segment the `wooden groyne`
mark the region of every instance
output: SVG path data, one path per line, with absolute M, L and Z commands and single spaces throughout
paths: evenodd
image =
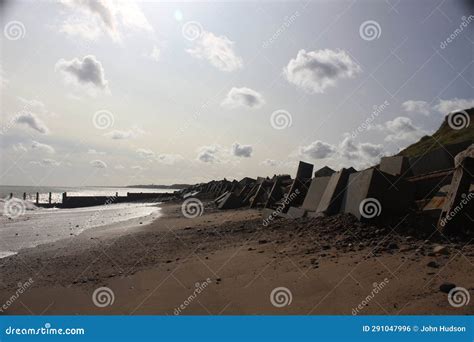
M 62 193 L 62 201 L 56 203 L 52 202 L 52 193 L 49 191 L 48 198 L 48 202 L 44 203 L 39 201 L 40 195 L 37 191 L 34 202 L 36 206 L 44 208 L 75 208 L 95 206 L 120 203 L 141 202 L 161 202 L 171 200 L 176 196 L 172 193 L 133 193 L 127 192 L 126 196 L 119 196 L 117 192 L 114 196 L 69 196 L 66 192 Z M 26 201 L 28 197 L 26 193 L 23 193 L 23 200 Z M 10 194 L 10 198 L 12 198 L 14 194 Z

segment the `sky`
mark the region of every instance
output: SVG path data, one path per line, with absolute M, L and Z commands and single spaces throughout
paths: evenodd
M 474 106 L 473 77 L 474 11 L 467 1 L 407 1 L 297 1 L 181 2 L 72 0 L 68 1 L 4 1 L 0 2 L 1 53 L 0 58 L 0 151 L 0 185 L 66 186 L 195 183 L 224 178 L 235 179 L 288 173 L 294 176 L 299 160 L 315 164 L 315 170 L 326 165 L 334 169 L 352 166 L 359 170 L 378 163 L 381 156 L 392 155 L 438 128 L 448 113 Z

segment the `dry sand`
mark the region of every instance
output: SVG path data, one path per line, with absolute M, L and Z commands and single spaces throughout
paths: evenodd
M 263 228 L 259 211 L 250 209 L 218 211 L 207 205 L 202 216 L 190 220 L 182 216 L 179 204 L 163 204 L 163 217 L 148 225 L 138 225 L 133 228 L 116 226 L 87 231 L 76 237 L 22 251 L 17 255 L 0 260 L 0 306 L 14 295 L 20 282 L 25 283 L 31 276 L 33 283 L 0 314 L 113 314 L 136 315 L 149 314 L 172 315 L 176 313 L 188 315 L 203 314 L 340 314 L 474 314 L 474 299 L 458 309 L 450 305 L 447 294 L 440 291 L 439 286 L 444 282 L 451 282 L 472 292 L 474 281 L 474 244 L 419 231 L 419 219 L 406 217 L 382 227 L 361 224 L 347 214 L 333 217 L 277 221 Z M 103 286 L 110 288 L 114 294 L 114 304 L 101 308 L 97 307 L 92 300 L 94 290 Z M 271 292 L 278 287 L 286 287 L 291 293 L 291 303 L 282 307 L 272 305 Z M 442 254 L 431 252 L 437 244 L 446 247 Z M 374 283 L 385 285 L 374 294 Z M 194 297 L 196 285 L 201 285 L 201 291 Z

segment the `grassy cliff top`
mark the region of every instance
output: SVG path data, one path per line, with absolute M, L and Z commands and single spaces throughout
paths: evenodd
M 448 116 L 446 116 L 444 121 L 436 132 L 431 136 L 424 136 L 417 142 L 409 146 L 400 152 L 399 155 L 410 157 L 417 156 L 440 147 L 440 144 L 445 145 L 458 144 L 456 143 L 469 142 L 474 143 L 474 108 L 464 110 L 469 116 L 470 124 L 466 127 L 458 130 L 451 128 L 448 122 Z

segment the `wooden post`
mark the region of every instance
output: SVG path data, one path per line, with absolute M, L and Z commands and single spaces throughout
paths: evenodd
M 27 192 L 23 193 L 23 200 L 27 201 L 26 200 L 26 193 Z
M 65 191 L 62 195 L 62 203 L 64 204 L 66 201 L 67 197 L 67 193 Z
M 37 192 L 36 195 L 36 204 L 40 203 L 39 202 L 39 192 Z
M 10 193 L 10 199 L 13 198 L 13 193 Z
M 49 204 L 51 204 L 52 200 L 52 194 L 53 193 L 49 192 Z

